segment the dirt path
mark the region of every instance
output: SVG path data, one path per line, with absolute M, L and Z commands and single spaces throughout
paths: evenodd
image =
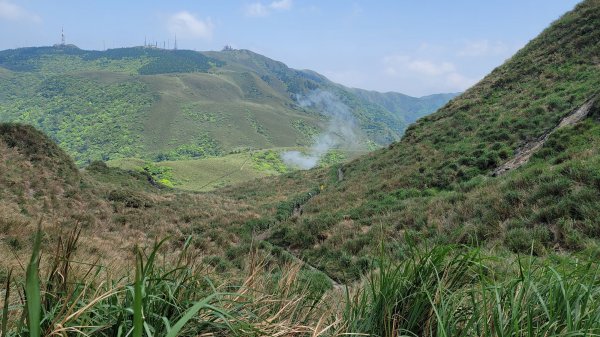
M 345 289 L 346 286 L 339 283 L 332 278 L 325 272 L 298 257 L 292 252 L 288 250 L 283 247 L 275 245 L 265 240 L 260 240 L 265 244 L 272 247 L 277 247 L 283 250 L 287 255 L 291 259 L 295 262 L 298 263 L 309 270 L 314 272 L 318 272 L 324 275 L 329 281 L 332 285 L 334 289 Z
M 492 173 L 492 176 L 499 176 L 507 172 L 515 169 L 525 164 L 544 144 L 552 133 L 566 126 L 573 125 L 584 119 L 589 113 L 597 97 L 593 97 L 572 113 L 562 119 L 556 127 L 548 131 L 538 139 L 526 144 L 519 149 L 514 157 L 495 169 Z

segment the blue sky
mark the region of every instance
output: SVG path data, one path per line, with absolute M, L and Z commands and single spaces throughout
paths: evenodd
M 237 48 L 249 49 L 285 63 L 293 68 L 314 70 L 343 85 L 382 91 L 395 91 L 417 96 L 441 92 L 463 91 L 500 64 L 561 15 L 575 6 L 578 0 L 427 0 L 359 0 L 353 1 L 331 0 L 242 0 L 238 1 L 212 0 L 131 1 L 33 0 L 0 0 L 0 49 L 32 46 L 51 45 L 60 41 L 60 31 L 63 26 L 67 41 L 85 49 L 98 49 L 142 45 L 145 37 L 150 41 L 172 45 L 176 33 L 179 49 L 218 50 L 227 44 Z

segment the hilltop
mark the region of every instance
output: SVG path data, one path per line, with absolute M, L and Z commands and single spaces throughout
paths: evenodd
M 310 146 L 316 136 L 327 127 L 328 114 L 299 104 L 298 99 L 318 90 L 332 92 L 341 104 L 347 105 L 357 125 L 357 134 L 364 149 L 385 145 L 400 138 L 407 125 L 418 117 L 434 111 L 454 95 L 435 95 L 421 99 L 391 94 L 380 94 L 385 98 L 385 104 L 337 84 L 314 72 L 294 70 L 281 63 L 247 50 L 226 50 L 219 52 L 196 52 L 188 50 L 167 50 L 145 47 L 120 48 L 103 51 L 86 51 L 71 45 L 57 47 L 34 47 L 0 51 L 0 121 L 28 123 L 45 132 L 70 154 L 80 166 L 95 160 L 109 160 L 130 157 L 153 161 L 206 158 L 244 150 Z

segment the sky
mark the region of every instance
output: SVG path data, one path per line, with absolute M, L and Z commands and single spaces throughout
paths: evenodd
M 578 0 L 355 0 L 198 0 L 192 1 L 118 0 L 0 0 L 0 49 L 59 44 L 62 27 L 68 42 L 81 48 L 98 50 L 143 45 L 144 39 L 172 48 L 175 35 L 179 49 L 220 50 L 226 45 L 241 49 L 248 49 L 284 63 L 293 68 L 314 70 L 345 86 L 381 91 L 396 91 L 414 96 L 463 91 L 501 64 L 551 23 L 577 4 Z

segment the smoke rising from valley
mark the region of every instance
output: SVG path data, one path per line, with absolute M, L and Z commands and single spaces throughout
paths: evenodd
M 327 128 L 323 133 L 319 135 L 307 153 L 303 153 L 299 151 L 288 151 L 281 154 L 282 159 L 286 165 L 302 169 L 309 169 L 315 167 L 323 156 L 330 150 L 342 146 L 345 148 L 353 148 L 357 147 L 359 143 L 356 131 L 356 123 L 354 117 L 347 106 L 339 100 L 336 96 L 329 92 L 321 90 L 315 90 L 307 96 L 297 96 L 296 100 L 301 107 L 310 108 L 315 110 L 329 118 Z

